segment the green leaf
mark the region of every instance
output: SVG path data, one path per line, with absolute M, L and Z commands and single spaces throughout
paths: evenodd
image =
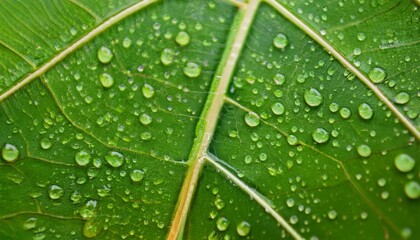
M 27 1 L 0 1 L 0 151 L 0 239 L 121 239 L 380 239 L 419 239 L 420 189 L 419 147 L 420 133 L 419 61 L 420 17 L 418 1 L 385 0 L 332 2 L 267 0 L 232 1 L 114 0 L 104 1 L 80 0 L 58 1 L 31 0 Z

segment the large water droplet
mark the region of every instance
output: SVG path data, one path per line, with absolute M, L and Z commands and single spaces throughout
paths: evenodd
M 89 163 L 91 159 L 91 155 L 87 151 L 83 150 L 77 153 L 76 153 L 75 157 L 76 163 L 80 166 L 85 166 Z
M 317 128 L 312 134 L 312 136 L 315 142 L 320 143 L 324 143 L 328 141 L 329 139 L 329 132 L 322 128 Z
M 144 173 L 142 170 L 136 169 L 137 170 L 133 170 L 130 174 L 130 177 L 133 182 L 139 182 L 143 180 L 145 174 Z
M 410 95 L 408 93 L 404 92 L 401 92 L 399 93 L 395 96 L 394 101 L 398 104 L 405 104 L 409 102 L 410 100 Z
M 148 124 L 152 123 L 152 117 L 149 115 L 145 113 L 144 113 L 140 115 L 140 119 L 139 117 L 141 123 L 146 126 L 146 125 L 150 125 Z
M 222 217 L 218 219 L 216 223 L 217 228 L 219 231 L 223 231 L 227 230 L 228 226 L 229 228 L 230 223 L 231 222 L 227 219 L 223 217 Z
M 163 65 L 167 66 L 172 64 L 174 60 L 174 56 L 175 54 L 173 50 L 171 49 L 166 48 L 162 51 L 160 59 Z
M 358 114 L 359 112 L 360 117 L 367 120 L 372 118 L 373 114 L 373 110 L 370 105 L 367 104 L 367 103 L 363 103 L 359 105 L 358 110 Z
M 378 83 L 382 82 L 385 78 L 386 77 L 386 73 L 382 68 L 377 67 L 375 68 L 374 68 L 369 72 L 369 76 L 370 80 L 374 83 Z
M 142 92 L 144 97 L 147 98 L 152 98 L 154 96 L 155 92 L 154 87 L 146 83 L 142 88 Z
M 184 46 L 188 45 L 190 41 L 190 37 L 188 33 L 183 31 L 180 31 L 177 35 L 175 39 L 175 40 L 180 46 Z
M 12 162 L 16 160 L 17 159 L 19 155 L 19 151 L 16 146 L 15 146 L 11 144 L 7 143 L 3 146 L 2 151 L 2 157 L 4 160 L 8 162 Z
M 243 221 L 238 224 L 236 229 L 239 236 L 247 236 L 249 233 L 251 229 L 251 226 L 248 222 L 244 221 Z
M 106 161 L 113 167 L 120 167 L 124 162 L 124 157 L 121 153 L 113 151 L 109 151 L 105 156 Z
M 286 35 L 279 33 L 281 34 L 279 34 L 273 39 L 273 43 L 276 48 L 283 49 L 288 45 L 288 39 Z
M 285 109 L 283 104 L 279 102 L 275 102 L 277 103 L 274 103 L 271 107 L 272 112 L 276 115 L 280 115 L 283 114 L 283 113 Z
M 322 95 L 321 94 L 317 89 L 313 88 L 310 89 L 305 91 L 304 96 L 305 101 L 309 106 L 314 107 L 318 106 L 322 103 L 323 99 Z
M 394 163 L 397 169 L 402 172 L 407 172 L 412 171 L 415 165 L 415 160 L 410 156 L 406 154 L 402 153 L 402 154 L 397 155 L 394 161 Z
M 260 120 L 259 116 L 255 113 L 253 112 L 249 112 L 244 115 L 244 119 L 246 124 L 251 127 L 255 127 L 259 125 L 260 124 Z
M 406 196 L 412 199 L 415 199 L 420 198 L 420 184 L 418 182 L 414 181 L 410 181 L 406 183 L 404 189 Z
M 368 145 L 362 144 L 357 147 L 357 151 L 360 156 L 365 157 L 369 157 L 371 154 L 371 149 Z
M 113 55 L 112 51 L 108 48 L 104 46 L 103 46 L 98 50 L 97 55 L 97 56 L 100 62 L 105 64 L 110 62 L 112 60 L 113 56 Z
M 112 76 L 110 74 L 106 73 L 103 73 L 99 75 L 99 79 L 101 83 L 104 88 L 109 88 L 114 84 L 114 80 Z
M 184 68 L 183 69 L 184 74 L 189 77 L 191 78 L 195 78 L 199 76 L 200 76 L 201 72 L 201 67 L 197 64 L 193 62 L 188 62 Z
M 49 188 L 48 193 L 50 198 L 54 200 L 61 198 L 64 194 L 64 189 L 57 185 L 51 185 Z

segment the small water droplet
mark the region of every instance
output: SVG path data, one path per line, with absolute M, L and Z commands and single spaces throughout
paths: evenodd
M 217 228 L 219 231 L 223 231 L 227 230 L 228 226 L 229 228 L 230 223 L 231 222 L 227 219 L 223 217 L 222 217 L 218 219 L 216 223 Z
M 332 220 L 336 218 L 337 216 L 337 212 L 334 210 L 332 210 L 328 212 L 328 218 Z
M 181 46 L 185 46 L 189 44 L 190 40 L 190 37 L 188 33 L 184 31 L 180 31 L 175 38 L 176 43 L 177 43 Z
M 61 187 L 57 185 L 51 185 L 49 188 L 48 193 L 50 198 L 54 200 L 61 198 L 64 194 L 64 189 Z
M 363 157 L 369 157 L 371 154 L 371 149 L 368 145 L 362 144 L 357 147 L 357 151 L 360 156 Z
M 313 140 L 318 143 L 324 143 L 328 141 L 329 139 L 329 132 L 322 128 L 317 128 L 312 134 Z
M 129 38 L 127 36 L 125 39 L 124 37 L 122 44 L 124 48 L 129 48 L 131 46 L 132 42 L 133 41 Z
M 87 219 L 92 219 L 96 217 L 96 213 L 97 201 L 93 200 L 88 200 L 85 205 L 81 207 L 79 213 L 82 218 L 86 220 Z
M 287 143 L 288 141 L 289 145 L 293 145 L 292 146 L 297 144 L 298 142 L 298 138 L 294 135 L 290 135 L 288 136 L 287 137 Z
M 366 103 L 361 103 L 358 108 L 358 112 L 360 117 L 367 120 L 372 118 L 373 114 L 373 110 L 370 105 L 369 105 Z
M 141 123 L 146 126 L 150 124 L 151 122 L 152 124 L 152 117 L 149 115 L 145 113 L 144 113 L 140 115 L 140 119 L 139 117 Z
M 288 44 L 288 39 L 286 35 L 279 33 L 281 34 L 277 34 L 277 36 L 273 39 L 273 43 L 276 48 L 280 49 L 284 49 Z
M 174 60 L 175 52 L 171 49 L 166 48 L 162 51 L 160 59 L 163 65 L 167 66 L 172 64 Z
M 238 224 L 236 229 L 239 236 L 247 236 L 251 230 L 251 226 L 248 222 L 244 221 L 243 221 Z
M 2 151 L 2 157 L 4 160 L 8 162 L 12 162 L 16 160 L 17 159 L 19 155 L 19 151 L 16 146 L 15 146 L 11 144 L 7 143 L 3 146 Z
M 398 104 L 402 104 L 401 105 L 408 103 L 410 100 L 410 95 L 408 93 L 404 92 L 400 92 L 394 97 L 394 101 Z
M 285 80 L 285 76 L 283 74 L 277 73 L 274 77 L 273 79 L 275 84 L 277 85 L 281 85 L 284 84 Z
M 155 93 L 154 87 L 146 83 L 142 88 L 142 92 L 144 97 L 149 99 L 153 97 Z
M 113 56 L 113 55 L 112 51 L 108 48 L 104 46 L 103 46 L 98 50 L 97 55 L 97 56 L 100 62 L 105 64 L 110 62 L 112 60 Z
M 46 150 L 52 147 L 52 145 L 51 141 L 47 138 L 42 138 L 44 139 L 41 139 L 40 145 L 42 149 Z
M 310 89 L 305 91 L 304 96 L 305 101 L 309 106 L 314 107 L 318 106 L 322 103 L 323 99 L 322 95 L 321 94 L 317 89 L 313 88 Z
M 91 157 L 90 153 L 84 150 L 80 151 L 81 152 L 76 153 L 75 157 L 76 163 L 80 166 L 85 166 L 90 163 Z
M 401 232 L 401 237 L 405 239 L 408 239 L 412 234 L 412 230 L 408 227 L 406 227 L 402 229 Z
M 184 74 L 189 77 L 191 78 L 195 78 L 199 76 L 200 76 L 201 72 L 201 67 L 197 64 L 193 62 L 188 62 L 184 68 L 183 69 Z
M 144 173 L 142 170 L 136 169 L 137 170 L 133 170 L 130 174 L 130 177 L 133 182 L 139 182 L 143 180 L 145 174 Z
M 283 114 L 283 113 L 285 109 L 284 105 L 282 103 L 278 102 L 274 103 L 271 107 L 272 112 L 276 115 L 280 115 Z
M 373 68 L 369 73 L 369 76 L 370 80 L 374 83 L 380 83 L 385 79 L 386 75 L 386 73 L 382 68 L 376 67 L 377 68 Z
M 415 161 L 412 157 L 407 154 L 402 153 L 402 154 L 397 155 L 394 161 L 394 163 L 397 169 L 402 172 L 408 172 L 412 170 L 414 170 L 413 169 L 415 165 Z
M 358 33 L 357 35 L 357 39 L 360 41 L 364 41 L 366 39 L 366 35 L 363 33 Z
M 33 217 L 30 217 L 32 218 L 29 218 L 24 222 L 23 227 L 25 230 L 28 230 L 36 228 L 36 223 L 37 219 Z
M 105 156 L 106 161 L 113 167 L 120 167 L 124 162 L 124 157 L 121 153 L 113 151 L 109 151 Z
M 349 118 L 351 116 L 351 112 L 350 109 L 349 109 L 345 107 L 343 107 L 340 111 L 340 116 L 345 119 Z
M 97 236 L 99 233 L 100 232 L 99 227 L 95 222 L 90 221 L 86 221 L 83 227 L 83 235 L 88 238 L 92 238 Z
M 410 181 L 406 183 L 404 189 L 405 193 L 408 198 L 415 199 L 420 198 L 420 184 L 418 182 L 414 181 Z
M 251 127 L 255 127 L 259 125 L 260 124 L 260 120 L 259 116 L 255 113 L 253 112 L 249 112 L 244 115 L 244 119 L 246 124 Z
M 104 88 L 109 88 L 114 84 L 114 80 L 112 76 L 110 74 L 106 73 L 103 73 L 99 75 L 99 79 L 101 83 Z
M 295 201 L 291 198 L 288 198 L 286 201 L 286 205 L 289 207 L 293 207 L 295 205 Z

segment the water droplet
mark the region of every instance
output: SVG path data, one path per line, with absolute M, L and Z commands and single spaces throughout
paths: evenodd
M 180 31 L 177 35 L 175 39 L 176 43 L 177 43 L 181 46 L 185 46 L 189 44 L 190 41 L 190 37 L 188 33 L 183 31 Z
M 184 68 L 183 69 L 184 74 L 189 77 L 191 78 L 195 78 L 199 76 L 200 76 L 201 72 L 201 67 L 197 64 L 193 62 L 188 62 Z
M 313 88 L 310 89 L 305 91 L 304 96 L 305 101 L 309 106 L 314 107 L 318 106 L 322 103 L 323 99 L 322 95 L 321 94 L 317 89 Z
M 48 193 L 50 198 L 54 200 L 61 198 L 64 194 L 64 189 L 57 185 L 51 185 L 49 188 Z
M 340 116 L 345 119 L 349 118 L 351 116 L 351 112 L 350 109 L 349 109 L 345 107 L 343 107 L 340 111 Z
M 137 170 L 133 170 L 130 174 L 130 177 L 133 182 L 139 182 L 143 180 L 145 174 L 144 173 L 142 170 L 136 169 Z
M 142 92 L 144 97 L 149 99 L 153 97 L 155 93 L 155 91 L 153 87 L 153 86 L 150 85 L 146 83 L 142 88 Z
M 408 103 L 410 100 L 410 95 L 408 93 L 404 92 L 401 92 L 399 93 L 395 96 L 394 101 L 398 104 L 402 104 L 400 105 Z
M 43 138 L 40 143 L 41 148 L 45 150 L 49 149 L 50 147 L 51 149 L 52 144 L 50 140 L 47 138 Z
M 244 221 L 243 221 L 238 224 L 236 229 L 239 236 L 247 236 L 249 233 L 251 229 L 251 226 L 248 222 Z
M 152 138 L 152 134 L 149 132 L 145 132 L 141 133 L 141 139 L 144 140 L 148 140 Z
M 274 103 L 271 107 L 272 112 L 276 115 L 280 115 L 283 114 L 283 113 L 285 109 L 284 105 L 282 103 L 278 102 Z
M 295 201 L 291 198 L 288 198 L 286 201 L 286 205 L 289 207 L 293 207 L 295 205 Z
M 83 227 L 83 235 L 88 238 L 92 238 L 98 235 L 100 231 L 99 228 L 99 226 L 94 222 L 90 221 L 86 221 Z
M 288 141 L 289 145 L 293 145 L 292 146 L 297 144 L 298 142 L 298 138 L 294 135 L 290 135 L 288 136 L 287 137 L 287 143 Z
M 175 52 L 171 49 L 166 48 L 162 51 L 160 59 L 163 65 L 167 66 L 172 64 L 174 60 Z
M 124 162 L 124 158 L 122 154 L 118 152 L 113 151 L 109 151 L 105 156 L 106 161 L 113 167 L 120 167 Z
M 279 73 L 274 76 L 274 81 L 276 85 L 280 85 L 284 84 L 285 80 L 285 76 L 282 74 Z
M 328 212 L 328 218 L 332 220 L 336 218 L 337 216 L 337 212 L 334 210 L 332 210 Z
M 152 117 L 149 115 L 145 113 L 144 113 L 140 115 L 140 119 L 139 117 L 141 123 L 146 126 L 147 125 L 149 125 L 152 121 Z
M 284 49 L 288 44 L 288 39 L 286 35 L 279 33 L 281 34 L 277 34 L 277 36 L 273 39 L 273 43 L 276 48 L 280 49 Z
M 80 166 L 85 166 L 90 163 L 91 157 L 90 153 L 84 150 L 80 151 L 81 152 L 76 153 L 75 157 L 76 163 Z
M 24 222 L 23 227 L 25 230 L 28 230 L 36 228 L 36 223 L 37 219 L 33 217 L 30 217 L 32 218 L 29 218 Z
M 334 102 L 332 103 L 331 103 L 329 107 L 330 111 L 334 113 L 338 111 L 339 107 L 340 106 L 336 103 Z
M 103 46 L 98 50 L 97 55 L 97 56 L 100 62 L 105 64 L 110 62 L 112 60 L 113 56 L 113 55 L 112 51 L 108 48 L 104 46 Z
M 420 184 L 418 182 L 414 181 L 410 181 L 406 183 L 404 189 L 405 193 L 408 198 L 415 199 L 420 198 Z
M 415 165 L 415 160 L 410 156 L 406 154 L 402 153 L 402 154 L 397 155 L 394 161 L 394 163 L 397 169 L 402 172 L 407 172 L 412 171 Z
M 324 143 L 328 141 L 329 139 L 329 132 L 322 128 L 317 128 L 312 134 L 313 140 L 318 143 Z
M 357 39 L 360 41 L 364 41 L 366 39 L 366 35 L 363 33 L 358 33 L 357 35 Z
M 112 76 L 110 74 L 106 73 L 103 73 L 99 75 L 99 79 L 101 83 L 104 88 L 109 88 L 114 84 L 114 80 Z
M 385 78 L 386 76 L 386 72 L 381 68 L 376 67 L 369 72 L 369 76 L 370 80 L 374 83 L 378 83 L 382 82 Z
M 3 146 L 2 151 L 2 157 L 4 160 L 8 162 L 12 162 L 16 160 L 17 159 L 19 155 L 19 151 L 16 146 L 15 146 L 11 144 L 7 143 Z
M 260 120 L 259 116 L 255 113 L 253 112 L 249 112 L 244 115 L 244 119 L 246 124 L 251 127 L 255 127 L 259 125 L 260 124 Z
M 359 112 L 360 117 L 367 120 L 372 118 L 373 114 L 373 110 L 370 105 L 367 104 L 367 103 L 363 103 L 359 105 L 358 110 L 358 114 Z
M 131 46 L 132 42 L 133 41 L 129 38 L 127 36 L 125 39 L 124 37 L 122 44 L 124 48 L 129 48 Z
M 360 156 L 365 157 L 369 157 L 371 154 L 371 149 L 368 145 L 362 144 L 357 147 L 357 151 Z
M 402 229 L 401 232 L 401 236 L 402 238 L 407 239 L 411 236 L 412 232 L 412 230 L 408 227 L 406 227 Z
M 231 222 L 227 219 L 223 217 L 222 217 L 218 219 L 216 223 L 217 228 L 219 231 L 223 231 L 227 230 L 228 226 L 229 228 L 230 223 Z

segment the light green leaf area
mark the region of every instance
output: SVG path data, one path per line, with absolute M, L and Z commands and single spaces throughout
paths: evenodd
M 0 9 L 0 239 L 322 239 L 419 239 L 420 191 L 419 149 L 420 110 L 418 56 L 420 39 L 418 1 L 339 1 L 326 4 L 321 1 L 172 1 L 84 0 L 52 1 L 33 0 L 29 1 L 1 1 Z

